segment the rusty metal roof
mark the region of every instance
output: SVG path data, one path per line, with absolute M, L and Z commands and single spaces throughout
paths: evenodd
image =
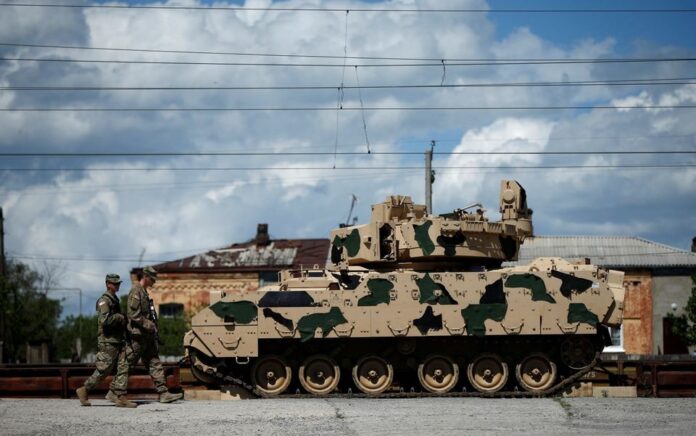
M 311 267 L 318 264 L 321 268 L 326 265 L 330 243 L 329 239 L 280 239 L 271 241 L 266 245 L 258 245 L 255 240 L 244 243 L 237 243 L 214 250 L 180 259 L 154 265 L 158 272 L 225 272 L 248 271 L 275 271 L 288 268 Z
M 521 264 L 526 263 L 538 257 L 561 257 L 571 261 L 583 260 L 588 257 L 592 263 L 603 267 L 624 268 L 696 268 L 696 253 L 686 251 L 638 237 L 620 236 L 537 236 L 525 239 L 521 247 L 518 261 L 510 264 Z

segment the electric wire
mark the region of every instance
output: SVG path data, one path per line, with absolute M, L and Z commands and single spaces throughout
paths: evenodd
M 696 105 L 654 105 L 602 105 L 590 106 L 586 105 L 566 106 L 468 106 L 446 107 L 441 106 L 431 107 L 400 107 L 396 106 L 374 107 L 350 107 L 342 106 L 340 110 L 345 111 L 456 111 L 523 110 L 603 110 L 656 109 L 695 109 Z M 166 108 L 111 108 L 99 107 L 93 108 L 83 107 L 75 108 L 63 107 L 43 108 L 35 107 L 33 108 L 0 108 L 0 112 L 236 112 L 261 112 L 266 111 L 270 112 L 279 111 L 297 112 L 304 111 L 335 111 L 336 107 L 215 107 L 181 108 L 172 107 Z
M 526 62 L 549 61 L 584 61 L 591 62 L 598 58 L 473 58 L 451 57 L 410 57 L 368 56 L 350 56 L 314 54 L 280 53 L 268 53 L 224 51 L 186 50 L 161 49 L 100 47 L 65 45 L 35 44 L 4 42 L 0 42 L 0 46 L 6 46 L 36 48 L 45 48 L 79 50 L 106 51 L 138 52 L 145 53 L 189 54 L 206 55 L 265 57 L 307 58 L 324 59 L 339 59 L 372 60 L 437 62 L 441 63 L 462 62 Z M 624 60 L 629 61 L 671 59 L 655 56 L 643 58 L 606 58 L 619 62 Z
M 333 67 L 344 68 L 343 63 L 315 63 L 307 62 L 303 63 L 275 62 L 234 62 L 212 61 L 140 60 L 94 59 L 52 58 L 26 57 L 0 57 L 0 62 L 33 62 L 66 63 L 122 64 L 165 65 L 194 65 L 217 66 L 272 67 L 317 67 L 328 68 Z M 584 59 L 524 60 L 508 60 L 500 61 L 496 60 L 484 61 L 447 62 L 447 67 L 488 66 L 535 65 L 584 64 L 622 64 L 676 62 L 691 62 L 696 61 L 695 57 L 675 57 L 665 58 L 630 58 Z M 369 63 L 349 64 L 345 66 L 353 67 L 357 66 L 365 68 L 370 67 L 382 68 L 413 67 L 435 67 L 442 68 L 442 61 L 437 62 L 399 63 Z
M 443 84 L 408 84 L 386 85 L 344 85 L 342 89 L 396 89 L 461 88 L 531 87 L 602 86 L 634 86 L 639 85 L 643 86 L 670 85 L 689 85 L 696 84 L 696 78 L 664 78 L 581 81 L 535 82 L 503 82 Z M 220 90 L 335 90 L 340 87 L 328 85 L 299 85 L 261 86 L 88 86 L 57 86 L 15 85 L 13 86 L 0 86 L 0 90 L 9 91 L 197 91 Z
M 139 157 L 176 157 L 207 156 L 323 156 L 343 155 L 350 156 L 369 154 L 365 152 L 292 152 L 281 151 L 269 152 L 208 151 L 200 152 L 0 152 L 0 157 Z M 696 154 L 696 149 L 690 150 L 604 150 L 590 151 L 586 150 L 578 151 L 551 151 L 547 150 L 541 151 L 434 151 L 432 155 L 470 155 L 474 156 L 483 155 L 643 155 L 650 154 L 663 155 L 686 154 Z M 423 155 L 422 151 L 371 151 L 371 155 Z
M 364 170 L 422 170 L 421 166 L 376 166 L 372 167 L 356 166 L 299 166 L 297 167 L 80 167 L 51 168 L 11 167 L 0 168 L 0 171 L 13 172 L 71 172 L 78 171 L 101 172 L 124 172 L 128 171 L 137 172 L 173 171 L 177 172 L 194 171 L 312 171 L 345 170 L 349 171 Z M 696 168 L 696 164 L 639 164 L 635 165 L 621 164 L 595 165 L 553 165 L 499 166 L 491 165 L 483 166 L 479 165 L 465 166 L 433 166 L 432 169 L 445 170 L 508 170 L 531 169 L 538 170 L 561 169 L 662 169 L 689 168 Z
M 464 13 L 481 14 L 602 14 L 630 14 L 639 13 L 662 14 L 671 14 L 694 13 L 696 9 L 688 8 L 503 8 L 497 9 L 475 8 L 354 8 L 286 7 L 219 6 L 149 5 L 139 5 L 88 4 L 15 3 L 0 3 L 0 7 L 58 8 L 71 9 L 107 9 L 140 10 L 203 11 L 227 11 L 234 12 L 255 11 L 278 12 L 357 12 L 416 13 L 460 14 Z

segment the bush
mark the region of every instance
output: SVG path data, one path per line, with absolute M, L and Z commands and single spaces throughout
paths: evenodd
M 676 316 L 672 314 L 668 314 L 668 318 L 671 318 L 673 323 L 672 328 L 673 333 L 688 345 L 696 345 L 696 275 L 691 275 L 692 285 L 691 294 L 684 309 L 684 313 L 680 316 Z

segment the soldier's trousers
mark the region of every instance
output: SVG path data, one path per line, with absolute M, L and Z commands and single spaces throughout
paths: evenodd
M 93 374 L 87 380 L 84 386 L 87 391 L 91 390 L 110 374 L 112 374 L 115 366 L 117 374 L 113 377 L 110 388 L 116 395 L 125 395 L 127 391 L 129 365 L 126 354 L 126 348 L 124 344 L 103 343 L 99 343 L 96 359 L 96 368 Z
M 167 391 L 166 382 L 163 367 L 158 355 L 158 347 L 154 338 L 146 335 L 133 335 L 130 343 L 126 352 L 128 361 L 131 367 L 135 366 L 140 359 L 148 370 L 158 393 L 162 393 Z

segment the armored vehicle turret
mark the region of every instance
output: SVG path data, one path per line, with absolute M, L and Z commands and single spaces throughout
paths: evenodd
M 433 216 L 406 196 L 391 196 L 373 207 L 370 223 L 336 229 L 331 234 L 331 250 L 327 266 L 280 272 L 279 283 L 259 290 L 211 294 L 211 305 L 195 315 L 184 342 L 194 375 L 206 383 L 235 382 L 267 397 L 301 388 L 314 396 L 355 389 L 369 395 L 414 388 L 436 394 L 471 388 L 487 394 L 520 388 L 539 395 L 549 391 L 562 379 L 588 367 L 608 340 L 607 328 L 620 326 L 623 309 L 623 273 L 584 264 L 572 264 L 560 258 L 539 258 L 526 265 L 502 266 L 517 259 L 520 244 L 534 232 L 524 189 L 515 180 L 501 182 L 500 221 L 488 221 L 480 204 Z
M 527 207 L 525 190 L 515 181 L 506 180 L 501 182 L 500 209 L 502 221 L 492 222 L 485 216 L 481 205 L 477 204 L 442 215 L 427 215 L 425 205 L 414 204 L 409 196 L 390 196 L 384 202 L 372 206 L 371 220 L 369 224 L 341 228 L 331 232 L 332 247 L 330 259 L 332 268 L 345 270 L 352 266 L 362 266 L 381 271 L 396 268 L 437 271 L 464 269 L 499 268 L 502 262 L 516 260 L 520 245 L 526 237 L 532 235 L 531 209 Z

